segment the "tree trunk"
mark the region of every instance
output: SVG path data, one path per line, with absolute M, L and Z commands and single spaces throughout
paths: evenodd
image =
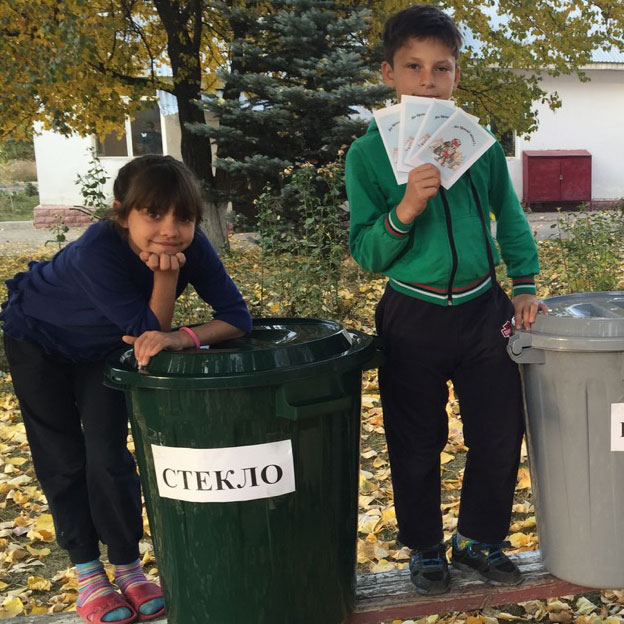
M 202 69 L 200 52 L 202 40 L 202 2 L 198 0 L 188 0 L 187 4 L 166 0 L 153 0 L 167 34 L 167 49 L 173 76 L 173 86 L 172 93 L 176 96 L 178 104 L 178 114 L 181 132 L 181 150 L 183 162 L 195 173 L 203 185 L 205 201 L 203 226 L 212 244 L 218 251 L 228 247 L 225 213 L 228 204 L 215 203 L 216 182 L 212 167 L 212 145 L 209 137 L 194 133 L 185 124 L 205 124 L 204 111 L 196 104 L 201 98 L 201 81 Z
M 204 213 L 203 228 L 211 242 L 217 251 L 229 248 L 225 216 L 228 203 L 219 201 L 214 198 L 217 182 L 212 170 L 212 145 L 209 137 L 192 132 L 185 127 L 185 123 L 205 123 L 204 112 L 194 104 L 189 96 L 182 93 L 176 93 L 178 100 L 179 116 L 182 138 L 182 152 L 183 160 L 200 180 L 204 188 Z M 199 99 L 198 93 L 195 99 Z
M 229 242 L 227 234 L 226 213 L 228 206 L 228 202 L 222 202 L 206 201 L 204 205 L 204 218 L 202 224 L 202 228 L 217 251 L 220 252 L 229 249 Z

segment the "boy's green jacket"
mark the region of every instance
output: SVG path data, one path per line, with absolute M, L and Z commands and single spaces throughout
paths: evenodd
M 463 175 L 446 193 L 450 210 L 447 218 L 440 191 L 428 204 L 426 210 L 409 225 L 400 222 L 395 209 L 404 197 L 405 185 L 397 185 L 376 124 L 373 120 L 366 134 L 355 141 L 350 148 L 346 160 L 346 186 L 351 212 L 350 247 L 353 257 L 363 268 L 386 275 L 392 287 L 408 295 L 442 305 L 456 305 L 473 299 L 490 288 L 491 283 L 483 230 L 467 174 Z M 513 281 L 513 294 L 535 293 L 534 275 L 539 272 L 537 248 L 529 226 L 511 183 L 504 154 L 501 145 L 497 142 L 469 169 L 489 226 L 489 211 L 493 212 L 497 221 L 497 238 L 508 273 Z M 488 238 L 496 264 L 500 263 L 500 256 L 489 231 Z

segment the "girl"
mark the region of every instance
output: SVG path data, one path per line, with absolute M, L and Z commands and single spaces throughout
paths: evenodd
M 113 218 L 92 224 L 81 237 L 45 262 L 31 263 L 29 270 L 7 281 L 9 295 L 1 313 L 6 353 L 23 417 L 36 472 L 53 514 L 57 539 L 77 568 L 79 590 L 77 613 L 90 624 L 153 619 L 165 613 L 160 587 L 145 580 L 139 560 L 139 541 L 142 536 L 140 488 L 134 461 L 126 446 L 127 422 L 124 394 L 102 385 L 104 360 L 109 353 L 126 343 L 133 345 L 138 365 L 143 366 L 162 349 L 181 350 L 240 336 L 251 330 L 251 319 L 245 303 L 204 234 L 197 227 L 201 219 L 202 200 L 198 185 L 188 168 L 169 156 L 148 155 L 131 161 L 120 170 L 114 185 Z M 215 319 L 199 327 L 171 330 L 174 302 L 190 282 L 203 300 L 213 306 Z M 107 545 L 119 593 L 109 582 L 99 558 L 99 540 Z

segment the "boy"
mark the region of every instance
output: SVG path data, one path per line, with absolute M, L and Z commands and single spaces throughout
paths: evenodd
M 410 568 L 412 581 L 420 593 L 434 594 L 448 591 L 450 581 L 443 540 L 440 488 L 440 453 L 448 440 L 447 379 L 451 379 L 460 402 L 467 453 L 457 532 L 453 537 L 452 562 L 456 568 L 476 570 L 487 582 L 517 585 L 521 580 L 518 569 L 501 551 L 509 525 L 523 432 L 521 388 L 518 369 L 505 352 L 512 314 L 518 327 L 529 328 L 542 304 L 535 297 L 534 275 L 539 271 L 536 245 L 510 181 L 502 148 L 497 142 L 447 191 L 440 187 L 440 171 L 430 163 L 411 170 L 407 184 L 398 186 L 374 121 L 364 136 L 352 143 L 346 161 L 346 185 L 351 208 L 350 250 L 355 260 L 366 269 L 383 273 L 390 279 L 376 312 L 376 324 L 388 358 L 379 376 L 400 541 L 412 549 Z M 457 61 L 463 38 L 452 20 L 443 12 L 431 6 L 412 6 L 390 17 L 385 25 L 382 79 L 398 94 L 450 99 L 461 76 Z M 513 306 L 493 277 L 493 265 L 500 261 L 487 226 L 491 209 L 497 218 L 497 237 L 514 289 Z

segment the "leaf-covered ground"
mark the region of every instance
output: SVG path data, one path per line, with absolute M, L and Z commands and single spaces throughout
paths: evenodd
M 23 427 L 4 358 L 0 351 L 0 618 L 73 610 L 77 593 L 75 576 L 66 555 L 56 545 L 49 509 L 34 474 Z M 360 572 L 384 572 L 408 567 L 409 551 L 396 542 L 396 520 L 376 373 L 365 373 L 363 384 L 360 495 L 358 550 L 358 568 Z M 498 610 L 488 609 L 482 612 L 433 615 L 416 621 L 406 620 L 403 624 L 492 624 L 509 621 L 544 622 L 576 622 L 580 624 L 615 624 L 624 621 L 624 591 L 604 591 L 581 596 L 522 603 Z M 254 316 L 284 314 L 280 293 L 272 293 L 269 279 L 260 285 L 258 276 L 280 270 L 280 262 L 267 264 L 255 248 L 226 254 L 224 261 L 249 302 Z M 442 455 L 443 506 L 445 538 L 449 539 L 456 527 L 465 453 L 459 407 L 450 386 L 448 411 L 450 427 L 449 441 Z M 348 327 L 372 333 L 374 307 L 383 290 L 383 280 L 363 273 L 347 259 L 339 291 L 342 322 Z M 510 540 L 516 552 L 537 549 L 538 543 L 525 450 L 517 486 Z M 567 276 L 563 273 L 554 244 L 546 243 L 541 246 L 543 296 L 566 292 Z M 2 281 L 25 268 L 28 260 L 46 257 L 51 252 L 44 250 L 37 254 L 19 253 L 0 257 L 0 277 Z M 180 316 L 189 322 L 201 318 L 201 305 L 193 293 L 180 300 Z M 141 545 L 145 572 L 152 576 L 158 576 L 146 520 L 146 536 Z M 4 300 L 5 290 L 1 286 L 0 300 Z

